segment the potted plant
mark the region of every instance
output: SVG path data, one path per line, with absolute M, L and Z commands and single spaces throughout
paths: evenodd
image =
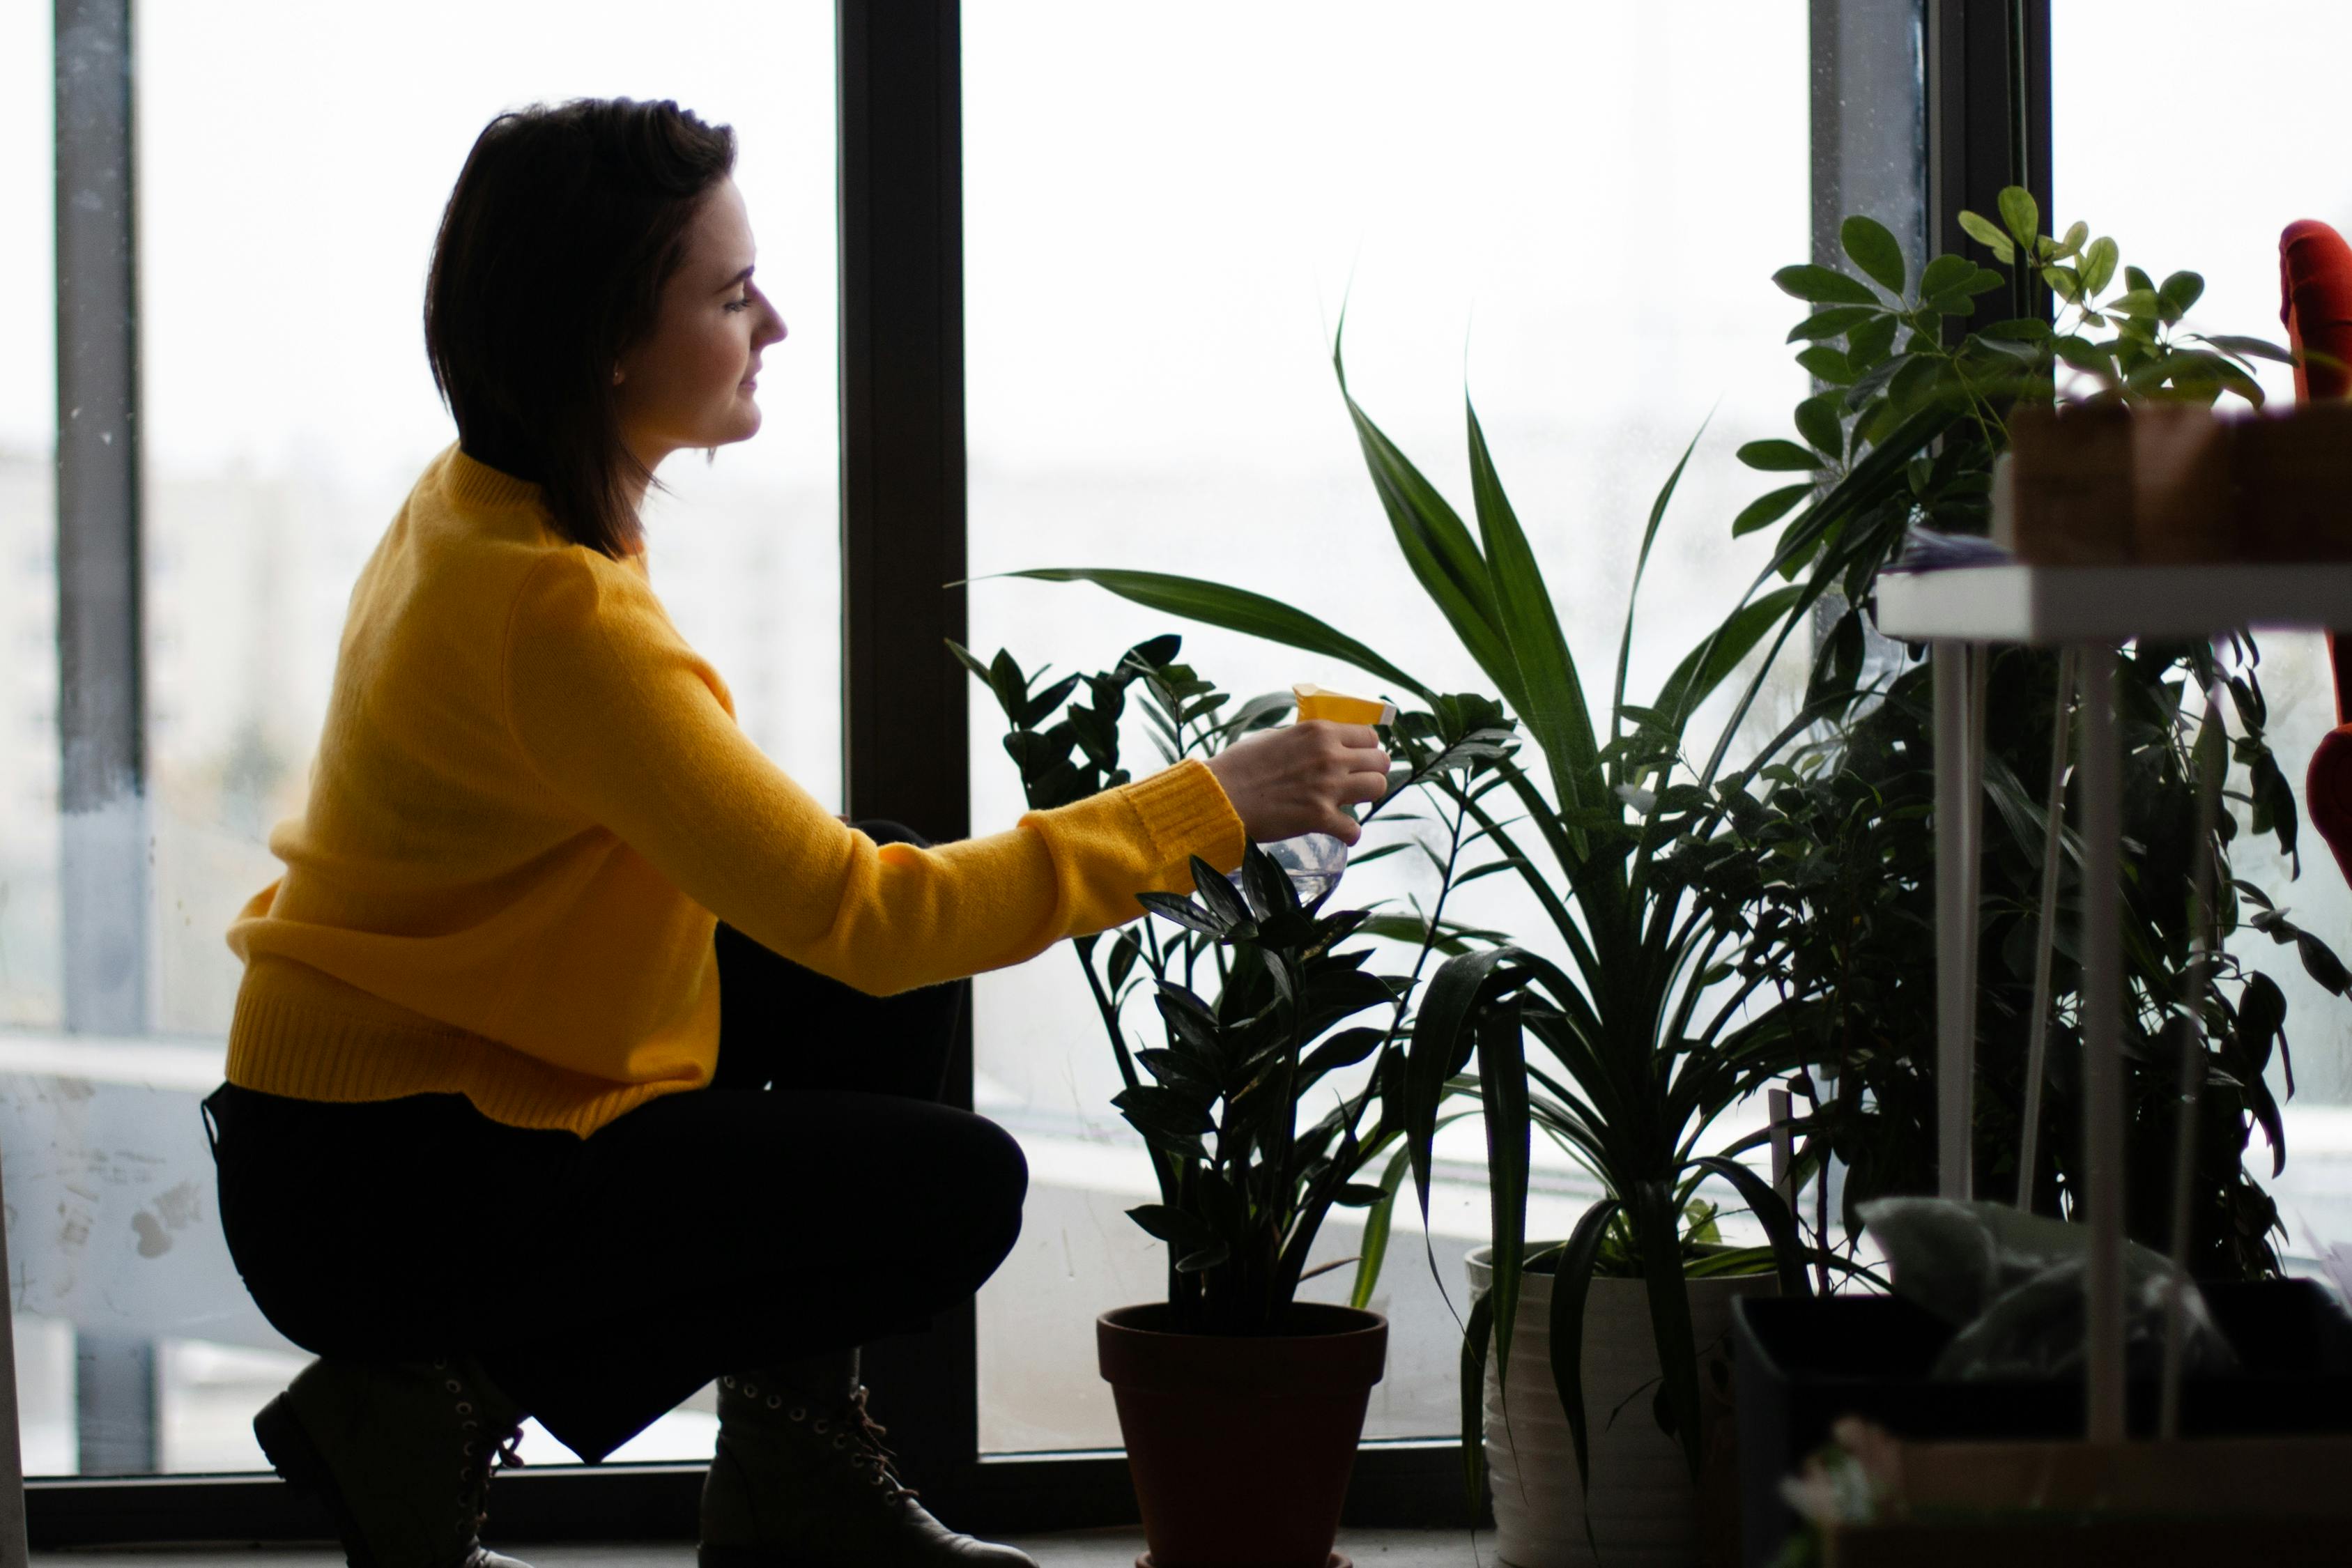
M 1475 1091 L 1486 1123 L 1494 1244 L 1474 1266 L 1484 1288 L 1467 1326 L 1464 1384 L 1465 1482 L 1475 1509 L 1482 1479 L 1481 1405 L 1488 1449 L 1506 1457 L 1538 1446 L 1548 1425 L 1564 1431 L 1574 1466 L 1536 1475 L 1514 1458 L 1494 1497 L 1505 1562 L 1553 1561 L 1594 1542 L 1607 1554 L 1646 1546 L 1662 1561 L 1696 1561 L 1699 1540 L 1696 1491 L 1713 1425 L 1700 1354 L 1720 1355 L 1729 1297 L 1742 1289 L 1808 1289 L 1803 1250 L 1787 1206 L 1755 1173 L 1704 1145 L 1719 1113 L 1802 1059 L 1795 1001 L 1733 971 L 1738 940 L 1656 858 L 1685 837 L 1719 832 L 1746 776 L 1725 774 L 1726 759 L 1756 694 L 1753 685 L 1735 703 L 1694 782 L 1676 774 L 1695 714 L 1764 639 L 1787 625 L 1802 586 L 1762 590 L 1693 649 L 1646 707 L 1625 697 L 1638 569 L 1601 735 L 1555 610 L 1472 413 L 1468 431 L 1478 535 L 1350 399 L 1371 473 L 1407 561 L 1542 755 L 1541 772 L 1505 754 L 1483 775 L 1440 774 L 1428 781 L 1444 845 L 1477 844 L 1487 861 L 1465 873 L 1516 875 L 1549 918 L 1549 958 L 1525 945 L 1486 944 L 1446 959 L 1421 999 L 1404 1061 L 1381 1079 L 1425 1208 L 1434 1135 L 1449 1100 Z M 1429 689 L 1385 658 L 1320 622 L 1239 589 L 1135 573 L 1060 570 L 1034 575 L 1093 581 L 1135 600 L 1350 661 L 1423 697 Z M 1566 1238 L 1531 1247 L 1524 1232 L 1531 1135 L 1538 1128 L 1598 1176 L 1606 1193 Z M 1764 1224 L 1771 1247 L 1726 1253 L 1713 1244 L 1713 1213 L 1696 1190 L 1710 1175 L 1727 1181 Z M 1590 1363 L 1613 1391 L 1653 1388 L 1641 1420 L 1591 1419 L 1583 1382 Z M 1681 472 L 1679 465 L 1653 506 L 1641 558 L 1645 563 Z M 1762 745 L 1767 757 L 1804 731 L 1810 712 Z M 1533 1353 L 1534 1380 L 1511 1377 L 1514 1344 Z M 1584 1485 L 1597 1475 L 1606 1496 L 1584 1510 Z M 1491 1336 L 1496 1397 L 1482 1401 Z M 1588 1303 L 1605 1335 L 1588 1338 Z M 1538 1284 L 1523 1289 L 1531 1255 Z
M 1400 1173 L 1382 1082 L 1402 1069 L 1402 1037 L 1416 979 L 1438 945 L 1454 941 L 1440 899 L 1424 918 L 1325 911 L 1322 899 L 1304 901 L 1276 859 L 1253 845 L 1234 882 L 1195 858 L 1193 895 L 1140 894 L 1152 918 L 1076 947 L 1125 1086 L 1113 1102 L 1145 1143 L 1161 1194 L 1129 1215 L 1169 1247 L 1168 1299 L 1105 1311 L 1097 1325 L 1100 1369 L 1113 1389 L 1153 1563 L 1325 1567 L 1330 1552 L 1371 1386 L 1383 1373 L 1387 1322 L 1363 1306 L 1376 1279 Z M 1119 726 L 1132 688 L 1168 759 L 1205 752 L 1284 717 L 1290 699 L 1258 699 L 1228 714 L 1225 697 L 1179 663 L 1173 637 L 1137 646 L 1111 671 L 1038 685 L 1003 651 L 985 665 L 959 647 L 955 653 L 991 687 L 1012 727 L 1005 739 L 1033 806 L 1050 807 L 1122 782 Z M 1400 787 L 1486 768 L 1509 735 L 1487 706 L 1458 702 L 1400 719 L 1392 742 L 1407 762 Z M 1373 1210 L 1361 1258 L 1307 1268 L 1323 1220 L 1336 1205 Z M 1350 1261 L 1359 1267 L 1353 1306 L 1297 1301 L 1301 1281 Z M 1412 973 L 1382 976 L 1367 971 L 1371 948 L 1342 944 L 1376 931 L 1413 942 Z M 1126 1037 L 1130 1001 L 1149 1003 L 1161 1043 L 1134 1050 Z M 1360 1182 L 1368 1164 L 1391 1157 L 1385 1180 Z M 1337 1079 L 1369 1063 L 1369 1075 L 1350 1091 Z

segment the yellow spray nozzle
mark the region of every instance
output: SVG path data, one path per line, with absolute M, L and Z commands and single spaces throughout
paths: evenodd
M 1378 725 L 1393 723 L 1396 710 L 1392 703 L 1354 697 L 1325 689 L 1309 683 L 1298 683 L 1292 688 L 1298 721 L 1321 720 L 1349 723 Z

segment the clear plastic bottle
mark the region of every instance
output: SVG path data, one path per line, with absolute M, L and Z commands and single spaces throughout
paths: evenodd
M 1348 859 L 1348 845 L 1333 835 L 1306 834 L 1260 846 L 1287 872 L 1303 905 L 1329 894 L 1343 874 Z M 1298 721 L 1321 720 L 1381 726 L 1394 722 L 1393 704 L 1332 692 L 1303 682 L 1293 687 Z M 1233 879 L 1239 887 L 1238 872 Z

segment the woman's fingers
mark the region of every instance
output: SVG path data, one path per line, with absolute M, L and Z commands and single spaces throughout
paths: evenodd
M 1250 738 L 1227 749 L 1210 763 L 1253 840 L 1270 842 L 1308 832 L 1329 833 L 1352 845 L 1361 834 L 1348 808 L 1380 799 L 1386 791 L 1389 759 L 1370 726 L 1313 720 Z

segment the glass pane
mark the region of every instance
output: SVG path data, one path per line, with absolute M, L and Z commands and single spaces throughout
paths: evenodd
M 299 809 L 349 593 L 360 566 L 424 465 L 454 437 L 421 352 L 421 283 L 441 208 L 474 135 L 502 107 L 587 95 L 671 98 L 739 132 L 740 183 L 762 243 L 761 273 L 795 337 L 768 358 L 761 439 L 676 468 L 648 517 L 654 581 L 681 629 L 728 677 L 747 732 L 824 798 L 840 794 L 832 8 L 683 2 L 654 26 L 618 0 L 431 0 L 384 9 L 236 0 L 215 6 L 144 6 L 138 17 L 147 500 L 149 723 L 155 868 L 153 1038 L 99 1045 L 56 1034 L 56 958 L 38 944 L 54 925 L 54 654 L 49 565 L 48 8 L 8 7 L 0 38 L 5 197 L 28 243 L 0 257 L 0 635 L 6 637 L 6 816 L 0 820 L 0 1137 L 11 1213 L 31 1217 L 10 1237 L 28 1469 L 72 1474 L 90 1440 L 143 1431 L 152 1466 L 170 1471 L 258 1467 L 247 1421 L 303 1360 L 254 1310 L 220 1243 L 196 1097 L 217 1080 L 238 967 L 223 937 L 234 910 L 278 872 L 265 844 L 271 825 Z M 716 1417 L 699 1396 L 619 1453 L 622 1459 L 708 1456 Z M 523 1452 L 534 1463 L 570 1456 L 533 1428 Z
M 2327 0 L 2269 0 L 2219 9 L 2182 0 L 2075 0 L 2053 7 L 2053 203 L 2059 225 L 2080 219 L 2117 241 L 2123 259 L 2161 277 L 2182 268 L 2202 273 L 2207 286 L 2184 328 L 2283 341 L 2278 239 L 2290 222 L 2315 217 L 2352 236 L 2352 166 L 2316 152 L 2339 145 L 2341 115 L 2329 92 L 2307 81 L 2296 63 L 2339 58 L 2352 44 L 2352 12 Z M 2286 994 L 2295 1098 L 2286 1104 L 2287 1168 L 2275 1182 L 2262 1161 L 2255 1171 L 2275 1197 L 2290 1231 L 2288 1250 L 2307 1258 L 2328 1243 L 2352 1243 L 2352 1189 L 2344 1179 L 2352 1142 L 2352 1009 L 2311 981 L 2290 952 L 2242 930 L 2231 950 L 2277 981 Z M 2122 26 L 2144 37 L 2195 37 L 2198 75 L 2210 82 L 2275 82 L 2263 97 L 2263 156 L 2188 119 L 2116 114 L 2113 89 L 2116 40 Z M 2263 635 L 2261 677 L 2270 710 L 2269 739 L 2281 766 L 2300 794 L 2310 754 L 2336 722 L 2336 697 L 2324 637 L 2317 633 Z M 2352 952 L 2352 893 L 2323 842 L 2305 825 L 2300 877 L 2267 837 L 2236 849 L 2232 864 L 2340 953 Z M 2257 377 L 2271 398 L 2292 403 L 2294 384 L 2288 367 L 2260 363 Z M 2285 1063 L 2273 1062 L 2274 1089 L 2284 1097 Z
M 55 428 L 54 197 L 50 7 L 17 5 L 0 14 L 0 209 L 15 239 L 0 249 L 0 1026 L 55 1026 L 61 1016 L 58 922 L 56 563 L 53 444 Z
M 1209 4 L 1175 29 L 1139 11 L 1073 3 L 972 8 L 963 27 L 972 574 L 1047 565 L 1127 565 L 1208 576 L 1283 596 L 1362 638 L 1442 690 L 1484 685 L 1396 554 L 1332 378 L 1329 340 L 1344 300 L 1351 384 L 1368 410 L 1466 513 L 1462 396 L 1465 368 L 1502 474 L 1541 559 L 1588 683 L 1610 669 L 1643 518 L 1678 454 L 1706 426 L 1648 574 L 1629 691 L 1650 691 L 1759 568 L 1762 550 L 1727 538 L 1729 518 L 1762 488 L 1731 456 L 1742 440 L 1780 433 L 1806 386 L 1782 340 L 1793 315 L 1769 274 L 1809 254 L 1807 7 L 1798 3 L 1591 7 L 1489 0 L 1466 5 Z M 1115 1446 L 1117 1421 L 1087 1347 L 1095 1313 L 1163 1291 L 1162 1254 L 1121 1212 L 1152 1192 L 1145 1157 L 1108 1104 L 1117 1072 L 1071 956 L 1059 950 L 980 986 L 977 1058 L 982 1104 L 1023 1138 L 1034 1182 L 1021 1247 L 981 1298 L 981 1442 L 991 1451 Z M 1478 1128 L 1450 1128 L 1428 1267 L 1417 1219 L 1400 1220 L 1376 1303 L 1392 1318 L 1391 1360 L 1367 1427 L 1373 1437 L 1454 1433 L 1462 1253 L 1487 1239 Z M 1360 690 L 1352 671 L 1190 627 L 1085 588 L 983 582 L 970 595 L 974 647 L 1064 668 L 1101 669 L 1139 637 L 1179 629 L 1201 671 L 1240 697 L 1306 681 Z M 974 825 L 1009 823 L 1021 806 L 993 700 L 973 694 Z M 1557 1156 L 1540 1168 L 1530 1234 L 1561 1237 L 1592 1189 Z M 1496 877 L 1465 892 L 1465 919 L 1531 931 L 1531 911 Z M 1402 855 L 1349 877 L 1344 905 L 1428 886 Z M 1359 1233 L 1344 1217 L 1328 1226 L 1317 1260 L 1351 1257 Z M 1310 1283 L 1307 1294 L 1344 1300 L 1353 1270 Z

